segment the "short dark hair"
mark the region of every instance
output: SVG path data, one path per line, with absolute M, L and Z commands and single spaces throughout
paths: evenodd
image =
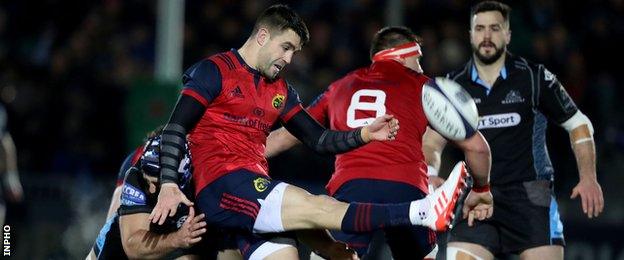
M 409 28 L 401 26 L 392 26 L 390 27 L 385 27 L 378 31 L 375 35 L 372 41 L 370 51 L 370 58 L 372 59 L 377 52 L 395 47 L 399 45 L 411 42 L 420 42 L 420 38 L 412 32 Z
M 471 8 L 470 17 L 470 24 L 472 27 L 472 20 L 475 14 L 477 14 L 483 12 L 493 11 L 497 11 L 501 13 L 505 21 L 505 23 L 509 24 L 509 19 L 511 11 L 511 9 L 508 5 L 501 2 L 495 1 L 484 1 L 475 5 Z
M 257 18 L 252 35 L 255 35 L 261 27 L 266 26 L 271 31 L 275 30 L 281 32 L 287 29 L 292 29 L 300 38 L 302 47 L 308 42 L 310 37 L 307 27 L 301 17 L 296 12 L 286 5 L 279 4 L 277 5 L 273 5 L 264 10 L 261 15 Z

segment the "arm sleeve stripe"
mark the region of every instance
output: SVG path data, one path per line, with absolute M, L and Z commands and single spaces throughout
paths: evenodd
M 180 149 L 176 144 L 174 148 L 174 146 L 167 146 L 161 147 L 161 154 L 163 154 L 163 156 L 170 156 L 174 158 L 175 158 L 178 156 L 176 155 L 180 153 Z
M 167 135 L 176 136 L 181 138 L 185 138 L 185 134 L 181 132 L 177 131 L 169 130 L 165 130 L 167 131 L 163 131 L 163 135 Z
M 301 104 L 298 104 L 285 114 L 282 116 L 282 120 L 285 124 L 286 123 L 296 114 L 300 111 L 304 109 L 303 108 Z
M 209 103 L 206 99 L 194 90 L 189 88 L 186 88 L 182 90 L 182 95 L 186 95 L 191 97 L 198 101 L 200 103 L 205 107 L 207 107 Z

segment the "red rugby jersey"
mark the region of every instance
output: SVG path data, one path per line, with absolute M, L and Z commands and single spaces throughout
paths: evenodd
M 334 194 L 343 183 L 355 179 L 376 179 L 403 182 L 417 187 L 427 194 L 427 169 L 422 150 L 422 137 L 428 124 L 421 103 L 421 93 L 423 85 L 429 78 L 410 69 L 395 61 L 380 61 L 374 63 L 369 67 L 359 69 L 336 81 L 307 108 L 308 112 L 318 121 L 331 129 L 345 131 L 364 126 L 372 122 L 375 118 L 385 114 L 392 114 L 399 120 L 401 128 L 397 136 L 396 140 L 388 142 L 374 142 L 349 152 L 336 156 L 335 171 L 326 187 L 330 195 Z
M 184 75 L 184 88 L 181 94 L 193 97 L 206 107 L 204 114 L 194 128 L 189 131 L 188 139 L 194 170 L 193 177 L 197 194 L 208 184 L 229 172 L 240 169 L 245 169 L 268 177 L 268 165 L 264 155 L 266 139 L 273 124 L 279 119 L 285 122 L 302 109 L 298 94 L 286 81 L 280 78 L 269 80 L 247 65 L 235 49 L 231 51 L 217 54 L 197 63 L 187 70 Z

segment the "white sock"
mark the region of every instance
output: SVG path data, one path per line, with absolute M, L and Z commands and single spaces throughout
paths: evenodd
M 426 197 L 424 198 L 416 201 L 412 201 L 410 204 L 409 214 L 410 222 L 414 225 L 421 225 L 425 219 L 427 219 L 428 211 L 430 207 L 430 203 L 429 199 Z

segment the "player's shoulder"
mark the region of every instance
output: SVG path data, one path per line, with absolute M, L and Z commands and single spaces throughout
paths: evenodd
M 141 172 L 137 167 L 131 167 L 128 171 L 124 180 L 122 188 L 121 200 L 121 204 L 126 206 L 143 205 L 147 204 L 147 194 L 144 188 L 145 187 Z
M 540 85 L 549 85 L 553 82 L 557 82 L 557 76 L 548 69 L 546 67 L 544 64 L 535 62 L 531 60 L 518 55 L 515 55 L 508 53 L 508 61 L 506 61 L 506 66 L 510 72 L 514 72 L 519 71 L 526 72 L 526 77 L 531 78 L 537 82 L 541 82 Z
M 529 70 L 534 73 L 540 73 L 547 70 L 544 65 L 545 64 L 535 62 L 530 59 L 517 55 L 508 52 L 507 55 L 506 66 L 510 68 L 507 69 L 518 70 Z
M 352 84 L 350 83 L 359 78 L 367 78 L 369 77 L 368 73 L 370 68 L 366 67 L 362 67 L 351 71 L 345 75 L 334 81 L 329 85 L 328 90 L 337 89 L 342 87 L 345 86 L 351 85 Z
M 472 59 L 460 67 L 456 68 L 445 75 L 446 77 L 455 81 L 460 81 L 465 78 L 466 79 L 468 79 L 471 67 L 473 62 Z
M 220 74 L 219 66 L 217 64 L 214 60 L 207 58 L 196 62 L 187 69 L 184 74 L 185 77 L 189 77 L 193 78 L 204 77 L 210 75 Z

